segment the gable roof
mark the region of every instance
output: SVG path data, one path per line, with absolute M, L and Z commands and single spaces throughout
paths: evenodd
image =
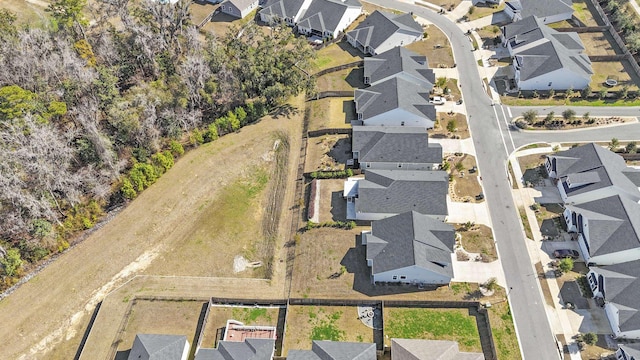
M 362 114 L 362 120 L 366 120 L 373 117 L 399 108 L 420 117 L 428 119 L 433 121 L 436 117 L 436 110 L 433 104 L 428 103 L 429 95 L 427 92 L 419 93 L 415 87 L 414 83 L 408 81 L 401 78 L 391 78 L 368 88 L 356 90 L 354 95 L 357 111 Z
M 619 312 L 619 326 L 621 331 L 635 330 L 640 329 L 640 302 L 637 300 L 640 299 L 640 261 L 633 261 L 601 267 L 592 266 L 591 270 L 604 277 L 604 292 L 605 300 L 615 305 Z
M 566 208 L 579 214 L 582 214 L 588 223 L 589 233 L 589 248 L 590 256 L 595 256 L 613 253 L 633 249 L 640 248 L 640 204 L 637 203 L 623 196 L 617 195 L 575 205 L 566 205 Z
M 149 334 L 137 334 L 127 360 L 181 360 L 184 350 L 184 349 L 187 344 L 187 337 L 183 335 Z
M 520 68 L 520 80 L 527 80 L 561 69 L 569 70 L 578 75 L 589 76 L 593 74 L 591 63 L 587 55 L 583 53 L 584 47 L 577 33 L 561 33 L 547 26 L 538 17 L 530 16 L 517 22 L 507 25 L 503 29 L 503 34 L 511 46 L 513 53 Z
M 594 143 L 589 143 L 584 145 L 579 146 L 547 156 L 552 160 L 555 159 L 555 170 L 558 178 L 569 174 L 582 172 L 605 166 L 621 169 L 627 167 L 622 157 Z
M 432 69 L 428 69 L 428 62 L 426 57 L 401 47 L 397 47 L 372 57 L 366 57 L 364 60 L 364 77 L 369 78 L 371 84 L 375 84 L 381 80 L 404 72 L 411 76 L 425 81 L 431 85 L 423 89 L 426 91 L 431 91 L 435 80 L 435 75 Z
M 348 8 L 361 8 L 362 6 L 359 0 L 313 0 L 298 23 L 299 26 L 324 32 L 325 31 L 335 31 L 341 20 Z
M 195 356 L 195 360 L 271 360 L 273 356 L 275 344 L 275 339 L 247 338 L 243 342 L 231 341 L 219 341 L 217 349 L 207 349 L 201 348 Z
M 444 171 L 420 171 L 398 170 L 367 170 L 364 179 L 360 180 L 358 186 L 358 197 L 355 204 L 356 213 L 373 213 L 396 214 L 412 211 L 428 215 L 444 216 L 448 215 L 446 197 L 448 190 L 448 174 Z
M 535 16 L 542 18 L 570 12 L 573 13 L 573 9 L 571 0 L 520 0 L 521 4 L 521 9 L 522 19 L 531 16 Z
M 436 340 L 406 339 L 399 339 L 391 338 L 391 345 L 392 360 L 395 359 L 393 353 L 402 352 L 404 360 L 485 360 L 484 355 L 480 353 L 459 352 L 458 343 L 454 341 Z
M 455 232 L 452 226 L 425 215 L 420 214 L 415 211 L 411 211 L 384 219 L 373 221 L 371 233 L 366 234 L 367 240 L 366 259 L 372 261 L 372 273 L 377 274 L 414 265 L 430 271 L 450 277 L 454 277 L 451 262 L 451 257 L 455 241 Z
M 390 126 L 354 126 L 352 137 L 352 152 L 359 152 L 358 160 L 362 162 L 418 163 L 433 164 L 442 163 L 442 146 L 439 144 L 429 144 L 426 128 L 416 127 Z
M 625 354 L 629 357 L 633 357 L 637 360 L 640 360 L 640 343 L 630 343 L 626 344 L 618 344 L 619 348 L 623 350 Z
M 312 343 L 312 350 L 289 350 L 287 356 L 287 360 L 376 360 L 376 348 L 374 343 L 339 342 L 337 341 L 324 341 L 314 340 Z
M 292 19 L 296 17 L 300 11 L 306 0 L 269 0 L 263 7 L 259 12 L 259 14 L 263 14 L 271 16 L 275 16 L 281 19 L 288 18 Z
M 231 4 L 240 10 L 244 10 L 248 8 L 254 3 L 255 3 L 255 0 L 225 0 L 224 3 L 229 3 Z
M 381 45 L 397 32 L 402 32 L 406 34 L 410 34 L 416 36 L 421 36 L 423 32 L 422 26 L 413 19 L 412 15 L 407 13 L 397 14 L 375 10 L 353 30 L 346 33 L 351 37 L 355 39 L 364 46 L 368 46 L 375 49 Z

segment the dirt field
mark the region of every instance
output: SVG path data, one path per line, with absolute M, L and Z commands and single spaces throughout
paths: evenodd
M 21 354 L 30 354 L 24 358 L 72 359 L 88 320 L 88 315 L 105 295 L 128 279 L 150 267 L 167 274 L 176 273 L 169 267 L 181 262 L 171 258 L 173 254 L 187 256 L 176 250 L 176 245 L 191 239 L 191 234 L 198 234 L 197 226 L 204 220 L 193 214 L 204 213 L 216 206 L 213 202 L 227 186 L 249 174 L 249 170 L 265 161 L 263 157 L 273 148 L 274 139 L 266 134 L 279 129 L 292 133 L 290 163 L 297 164 L 301 127 L 302 110 L 288 116 L 269 118 L 189 152 L 168 172 L 111 221 L 80 244 L 67 252 L 30 281 L 0 303 L 0 336 L 7 344 L 0 348 L 0 358 L 15 359 Z M 188 269 L 207 268 L 206 264 L 198 264 L 189 258 L 183 258 L 179 268 L 186 273 Z M 186 286 L 187 281 L 180 281 L 170 285 L 163 285 L 162 291 L 173 291 L 179 283 L 180 290 L 194 289 Z M 285 212 L 279 224 L 288 230 L 291 221 L 289 212 Z M 285 195 L 285 204 L 293 204 L 293 181 Z M 277 287 L 283 276 L 283 269 L 277 269 L 272 285 Z M 217 259 L 214 253 L 201 255 L 197 260 Z M 292 106 L 302 109 L 304 98 L 298 97 Z M 114 335 L 106 333 L 96 338 L 109 341 Z M 294 179 L 296 166 L 291 166 L 290 179 Z M 206 279 L 200 279 L 197 286 L 205 288 Z M 281 249 L 285 239 L 278 238 L 279 244 L 276 248 Z M 134 289 L 142 291 L 149 286 L 144 284 Z M 276 253 L 276 258 L 285 259 L 284 255 Z M 46 352 L 56 347 L 53 353 Z
M 428 129 L 429 137 L 436 138 L 447 138 L 457 136 L 461 139 L 465 139 L 470 137 L 470 133 L 468 129 L 468 125 L 466 117 L 464 114 L 455 113 L 452 115 L 443 112 L 441 113 L 437 113 L 437 118 L 438 120 L 434 126 L 434 129 Z M 455 121 L 456 129 L 457 129 L 454 133 L 449 133 L 447 129 L 447 123 L 452 120 Z
M 283 353 L 284 357 L 290 349 L 299 349 L 306 350 L 311 349 L 312 340 L 327 340 L 357 342 L 373 342 L 373 330 L 362 323 L 358 318 L 357 307 L 351 306 L 289 306 L 287 317 L 287 327 L 284 339 Z
M 136 334 L 158 334 L 185 335 L 190 344 L 194 343 L 194 336 L 198 322 L 203 303 L 198 301 L 155 301 L 137 300 L 133 306 L 130 314 L 118 348 L 118 356 L 123 356 L 129 352 L 135 338 Z
M 305 172 L 309 172 L 321 170 L 344 170 L 346 160 L 352 158 L 351 145 L 351 138 L 347 135 L 324 135 L 324 136 L 309 138 L 307 145 L 307 157 L 305 163 Z
M 474 225 L 471 229 L 467 230 L 460 224 L 456 224 L 455 227 L 456 231 L 461 237 L 461 244 L 464 250 L 468 252 L 482 254 L 484 262 L 490 262 L 498 259 L 497 252 L 492 233 L 490 228 L 484 225 Z
M 585 53 L 588 55 L 615 55 L 616 52 L 610 41 L 608 37 L 605 33 L 578 33 L 579 36 L 583 43 L 585 47 Z
M 311 113 L 309 126 L 309 130 L 315 130 L 329 128 L 351 128 L 350 121 L 356 119 L 355 110 L 355 105 L 352 97 L 326 98 L 323 99 L 310 101 L 308 105 L 311 107 Z
M 452 50 L 449 41 L 443 32 L 438 28 L 432 25 L 426 28 L 427 38 L 405 46 L 406 48 L 419 54 L 427 56 L 429 65 L 432 68 L 444 67 L 448 68 L 453 66 L 454 62 Z
M 344 185 L 344 179 L 327 179 L 325 180 L 320 180 L 320 209 L 319 220 L 320 222 L 329 221 L 346 221 L 346 200 L 342 197 Z
M 363 68 L 349 68 L 351 69 L 346 69 L 321 76 L 316 79 L 316 87 L 318 92 L 327 91 L 348 91 L 364 87 L 364 75 Z
M 227 320 L 233 319 L 242 322 L 246 325 L 276 326 L 280 308 L 249 308 L 213 306 L 210 311 L 206 326 L 203 334 L 202 347 L 214 347 L 217 330 L 226 326 Z

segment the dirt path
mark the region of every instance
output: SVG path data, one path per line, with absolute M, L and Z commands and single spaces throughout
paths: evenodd
M 292 115 L 264 119 L 258 123 L 244 128 L 238 133 L 225 136 L 188 153 L 155 184 L 141 195 L 108 224 L 61 257 L 6 299 L 0 302 L 0 337 L 3 341 L 0 351 L 1 359 L 72 359 L 95 306 L 109 293 L 147 268 L 155 267 L 160 255 L 171 248 L 173 239 L 177 239 L 192 230 L 193 215 L 208 199 L 212 199 L 232 179 L 236 178 L 252 160 L 256 159 L 273 146 L 273 138 L 264 135 L 276 130 L 282 130 L 291 133 L 292 159 L 297 159 L 300 142 L 302 111 Z M 286 230 L 281 232 L 276 247 L 274 279 L 270 281 L 251 279 L 228 279 L 223 282 L 212 278 L 189 278 L 161 277 L 156 288 L 144 281 L 151 277 L 135 277 L 134 289 L 126 288 L 132 293 L 158 291 L 154 295 L 170 292 L 203 296 L 231 296 L 234 288 L 238 295 L 256 297 L 262 294 L 283 295 L 284 260 L 283 243 L 291 218 L 287 210 L 280 220 Z M 118 308 L 112 313 L 101 311 L 99 317 L 106 313 L 105 324 L 121 321 L 122 314 Z M 293 201 L 294 189 L 286 189 L 284 209 L 289 209 Z M 101 337 L 110 345 L 114 335 L 105 334 Z M 302 98 L 298 98 L 294 105 L 302 109 Z M 287 183 L 291 188 L 293 176 Z M 254 287 L 255 282 L 265 283 Z M 119 303 L 126 305 L 120 297 Z

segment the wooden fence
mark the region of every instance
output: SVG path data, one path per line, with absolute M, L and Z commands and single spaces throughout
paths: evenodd
M 307 136 L 310 137 L 317 137 L 327 135 L 333 135 L 342 134 L 351 135 L 353 130 L 351 129 L 353 128 L 329 128 L 325 129 L 322 129 L 310 131 L 307 132 Z
M 330 73 L 340 71 L 346 69 L 358 67 L 360 67 L 364 65 L 364 60 L 360 60 L 358 61 L 357 61 L 341 65 L 321 70 L 312 76 L 317 77 Z
M 353 89 L 348 91 L 330 91 L 318 92 L 316 95 L 311 98 L 307 99 L 307 101 L 313 100 L 317 100 L 329 97 L 354 97 L 354 93 Z

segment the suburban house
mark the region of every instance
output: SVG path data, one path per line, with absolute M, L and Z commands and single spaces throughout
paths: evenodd
M 565 204 L 574 204 L 591 201 L 619 194 L 624 196 L 636 202 L 640 201 L 640 170 L 627 167 L 623 159 L 619 156 L 595 144 L 591 143 L 586 145 L 580 146 L 548 156 L 545 165 L 547 171 L 550 177 L 557 180 L 557 186 Z
M 441 221 L 445 221 L 448 213 L 446 198 L 448 191 L 448 174 L 444 171 L 379 170 L 367 170 L 364 178 L 355 179 L 350 177 L 345 183 L 345 192 L 347 200 L 347 220 L 379 220 L 410 211 L 416 211 L 422 214 L 429 215 Z
M 435 284 L 439 285 L 448 284 L 453 277 L 452 259 L 455 240 L 455 232 L 452 226 L 441 221 L 414 211 L 404 213 L 372 222 L 372 231 L 362 233 L 362 242 L 366 247 L 366 256 L 367 264 L 371 269 L 371 283 Z
M 616 352 L 616 360 L 640 360 L 640 343 L 630 343 L 628 344 L 618 344 L 618 349 Z
M 549 24 L 571 19 L 574 11 L 571 0 L 512 0 L 506 2 L 504 13 L 514 22 L 521 20 L 530 16 L 535 16 L 540 19 L 543 24 Z
M 262 22 L 268 23 L 270 24 L 282 21 L 290 26 L 294 26 L 309 7 L 312 0 L 269 0 L 258 13 Z
M 391 360 L 485 360 L 483 353 L 476 353 L 460 352 L 458 342 L 453 341 L 437 340 L 405 339 L 399 339 L 391 338 Z
M 196 354 L 195 360 L 270 360 L 273 358 L 275 350 L 276 330 L 275 326 L 268 326 L 246 325 L 241 322 L 234 320 L 228 320 L 224 329 L 224 336 L 218 343 L 216 348 L 199 348 Z
M 587 277 L 597 303 L 603 306 L 614 336 L 618 338 L 640 339 L 640 261 L 635 261 L 600 267 L 591 266 Z
M 286 359 L 289 360 L 376 360 L 376 344 L 372 343 L 349 342 L 329 341 L 324 341 L 314 340 L 312 343 L 312 350 L 289 350 Z
M 512 66 L 514 74 L 514 79 L 519 90 L 563 90 L 570 89 L 579 90 L 589 86 L 593 72 L 589 58 L 584 52 L 584 46 L 577 33 L 559 32 L 545 25 L 538 17 L 530 16 L 520 21 L 502 27 L 502 34 L 503 46 L 507 48 L 513 60 Z
M 190 346 L 186 336 L 182 335 L 148 334 L 137 334 L 135 338 L 127 359 L 130 360 L 152 360 L 156 359 L 171 360 L 186 360 L 189 354 Z
M 490 6 L 495 5 L 495 6 L 499 5 L 502 1 L 503 0 L 472 0 L 472 4 L 475 5 L 481 5 Z
M 640 204 L 621 195 L 614 195 L 609 197 L 598 199 L 588 202 L 575 205 L 565 205 L 564 218 L 569 232 L 577 232 L 579 247 L 586 263 L 596 265 L 609 265 L 636 260 L 640 260 Z
M 433 104 L 429 103 L 429 92 L 419 92 L 414 83 L 399 77 L 395 77 L 364 89 L 357 89 L 354 94 L 355 108 L 358 118 L 366 126 L 412 126 L 428 128 L 433 128 L 436 117 L 436 110 Z
M 397 14 L 377 10 L 372 13 L 353 30 L 346 34 L 348 42 L 354 47 L 366 54 L 375 55 L 385 52 L 393 48 L 404 46 L 419 40 L 423 37 L 423 31 L 422 26 L 415 21 L 412 15 L 407 13 Z
M 243 18 L 257 8 L 259 4 L 259 0 L 226 0 L 221 3 L 220 8 L 221 12 L 239 18 Z
M 364 83 L 368 85 L 376 85 L 393 78 L 399 78 L 414 83 L 414 86 L 425 92 L 431 92 L 435 82 L 435 75 L 432 69 L 428 69 L 428 63 L 426 57 L 401 47 L 397 47 L 378 55 L 364 59 Z
M 362 11 L 362 6 L 359 0 L 313 0 L 297 24 L 297 28 L 299 33 L 309 36 L 316 36 L 323 39 L 328 38 L 335 38 L 349 26 L 354 21 L 358 18 Z
M 361 169 L 433 170 L 437 170 L 442 162 L 442 145 L 429 143 L 426 128 L 394 126 L 353 126 L 352 145 L 353 159 L 357 161 Z

